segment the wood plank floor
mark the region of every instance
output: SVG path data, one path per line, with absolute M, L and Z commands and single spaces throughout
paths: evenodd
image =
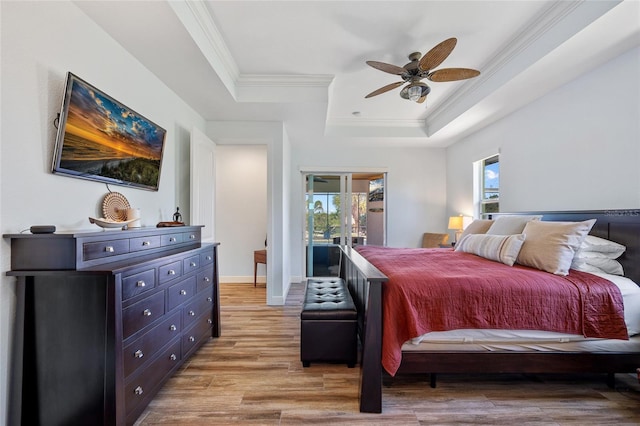
M 616 375 L 616 389 L 607 388 L 602 375 L 586 376 L 526 377 L 519 375 L 480 376 L 440 375 L 436 389 L 429 388 L 428 377 L 409 376 L 384 379 L 383 414 L 361 414 L 358 407 L 359 367 L 349 369 L 346 365 L 314 364 L 304 369 L 299 359 L 299 322 L 303 285 L 293 284 L 285 307 L 266 307 L 264 286 L 256 288 L 251 284 L 222 284 L 221 289 L 221 309 L 222 337 L 209 341 L 170 379 L 138 420 L 139 425 L 169 424 L 174 425 L 240 424 L 287 425 L 325 424 L 372 425 L 457 425 L 467 424 L 517 425 L 606 425 L 640 425 L 640 386 L 633 375 Z

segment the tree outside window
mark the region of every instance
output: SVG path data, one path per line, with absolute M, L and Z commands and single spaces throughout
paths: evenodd
M 313 241 L 316 243 L 331 243 L 334 237 L 340 237 L 341 198 L 339 193 L 326 192 L 328 193 L 314 193 L 313 198 Z M 351 233 L 352 237 L 360 236 L 366 238 L 366 221 L 367 193 L 352 193 L 352 228 Z

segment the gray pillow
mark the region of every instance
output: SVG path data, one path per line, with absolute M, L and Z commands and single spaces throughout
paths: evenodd
M 592 219 L 587 221 L 577 222 L 557 222 L 529 221 L 522 232 L 526 235 L 525 241 L 518 255 L 516 263 L 528 266 L 558 275 L 567 275 L 575 255 L 586 236 L 591 229 L 596 220 Z
M 521 234 L 526 224 L 531 221 L 539 221 L 542 217 L 542 215 L 509 215 L 507 216 L 499 216 L 490 227 L 486 233 L 492 235 L 506 235 Z

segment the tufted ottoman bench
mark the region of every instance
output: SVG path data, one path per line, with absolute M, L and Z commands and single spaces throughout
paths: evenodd
M 317 362 L 346 362 L 349 367 L 353 368 L 357 361 L 357 312 L 351 296 L 343 279 L 335 277 L 316 277 L 308 278 L 301 316 L 301 332 L 300 355 L 304 367 L 308 367 L 312 361 Z

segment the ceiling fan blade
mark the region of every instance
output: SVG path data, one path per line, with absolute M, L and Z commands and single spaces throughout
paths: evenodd
M 423 71 L 427 71 L 435 68 L 443 62 L 449 55 L 455 47 L 457 42 L 457 38 L 449 38 L 434 47 L 421 58 L 418 65 L 419 69 Z
M 406 69 L 398 66 L 381 62 L 375 61 L 366 61 L 366 63 L 372 67 L 377 69 L 391 74 L 400 75 L 404 74 L 408 71 Z
M 397 82 L 389 84 L 374 91 L 365 96 L 365 98 L 369 98 L 386 92 L 396 88 L 405 83 L 402 80 L 401 82 Z
M 472 78 L 480 75 L 480 71 L 472 69 L 464 68 L 445 68 L 430 73 L 427 77 L 430 80 L 436 82 L 444 82 L 462 80 Z
M 425 95 L 421 97 L 415 102 L 418 103 L 424 103 L 426 101 L 427 95 Z

